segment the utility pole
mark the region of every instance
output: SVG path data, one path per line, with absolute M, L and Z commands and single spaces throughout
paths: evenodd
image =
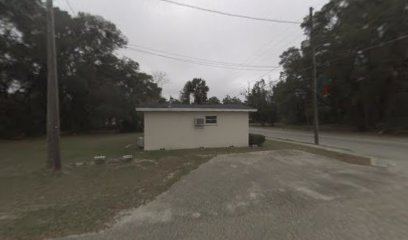
M 312 53 L 313 75 L 313 101 L 314 121 L 314 141 L 315 145 L 319 145 L 319 120 L 318 109 L 317 88 L 317 77 L 316 58 L 315 54 L 314 37 L 314 32 L 313 9 L 311 6 L 310 11 L 310 44 Z
M 60 130 L 59 107 L 59 97 L 58 88 L 57 67 L 56 50 L 55 35 L 55 29 L 53 8 L 53 4 L 52 0 L 47 0 L 46 4 L 47 6 L 47 69 L 48 73 L 47 84 L 47 140 L 48 146 L 47 165 L 46 163 L 47 168 L 52 168 L 55 170 L 61 169 L 60 142 Z

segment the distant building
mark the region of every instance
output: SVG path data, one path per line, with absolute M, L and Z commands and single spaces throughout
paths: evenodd
M 154 104 L 137 107 L 135 111 L 144 112 L 144 146 L 145 150 L 173 149 L 205 148 L 232 147 L 244 147 L 248 146 L 249 122 L 248 113 L 258 111 L 255 109 L 241 105 L 194 105 L 176 104 L 172 105 L 164 104 Z

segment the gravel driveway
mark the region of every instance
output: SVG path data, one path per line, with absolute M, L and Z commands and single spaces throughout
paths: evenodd
M 143 239 L 299 239 L 321 240 L 334 239 L 382 239 L 406 239 L 408 235 L 408 182 L 406 178 L 382 168 L 353 165 L 300 151 L 287 150 L 225 155 L 219 156 L 206 163 L 172 186 L 168 192 L 162 194 L 155 200 L 146 205 L 128 212 L 110 228 L 102 232 L 64 238 L 77 240 L 104 239 L 126 240 Z

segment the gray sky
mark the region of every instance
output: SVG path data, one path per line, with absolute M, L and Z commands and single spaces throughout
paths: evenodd
M 266 65 L 276 66 L 279 62 L 279 55 L 290 46 L 299 46 L 300 42 L 305 38 L 299 25 L 294 25 L 255 21 L 218 15 L 178 6 L 155 0 L 55 0 L 55 5 L 68 11 L 70 4 L 75 12 L 81 11 L 101 16 L 117 25 L 126 37 L 130 43 L 174 53 L 217 61 L 239 63 L 251 65 Z M 196 77 L 205 79 L 210 88 L 209 97 L 214 96 L 222 98 L 226 95 L 238 96 L 248 86 L 248 82 L 252 84 L 268 71 L 247 71 L 215 68 L 176 61 L 123 49 L 122 54 L 133 59 L 139 63 L 142 71 L 150 73 L 154 71 L 161 71 L 166 72 L 171 81 L 163 86 L 163 95 L 177 97 L 185 82 Z M 244 15 L 294 21 L 301 21 L 308 13 L 310 5 L 318 9 L 329 0 L 180 0 L 175 1 L 212 9 Z M 268 74 L 264 78 L 268 80 L 276 80 L 279 75 L 279 69 Z

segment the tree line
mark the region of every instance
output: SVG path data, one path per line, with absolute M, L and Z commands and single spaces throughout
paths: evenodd
M 332 0 L 325 5 L 313 16 L 314 28 L 312 33 L 310 17 L 305 17 L 301 26 L 307 36 L 313 35 L 313 47 L 308 37 L 303 41 L 300 47 L 290 47 L 280 55 L 281 74 L 278 80 L 269 82 L 262 79 L 256 82 L 253 87 L 245 92 L 245 99 L 243 103 L 258 109 L 257 113 L 252 113 L 252 120 L 264 124 L 273 124 L 277 121 L 289 124 L 311 125 L 313 120 L 313 112 L 312 99 L 314 92 L 312 88 L 312 47 L 315 48 L 317 63 L 317 88 L 319 119 L 322 124 L 338 124 L 352 126 L 361 131 L 381 130 L 382 131 L 408 129 L 408 2 L 404 0 L 364 0 L 354 1 Z M 195 96 L 194 103 L 198 104 L 207 103 L 206 94 L 203 98 L 206 87 L 199 78 L 187 83 L 181 92 L 180 101 L 186 103 L 191 93 Z M 211 97 L 211 102 L 218 103 L 217 99 Z
M 74 133 L 87 132 L 98 129 L 107 129 L 111 128 L 123 131 L 141 130 L 141 118 L 135 110 L 136 105 L 145 102 L 162 102 L 161 93 L 162 89 L 155 83 L 152 76 L 140 71 L 138 63 L 128 58 L 118 56 L 114 51 L 126 47 L 127 39 L 115 25 L 101 17 L 80 12 L 77 16 L 72 16 L 65 11 L 54 8 L 58 66 L 58 74 L 60 93 L 61 127 L 62 131 Z M 12 1 L 0 0 L 0 137 L 4 138 L 36 135 L 45 133 L 46 119 L 46 80 L 47 76 L 46 51 L 46 10 L 40 0 L 26 0 Z
M 127 39 L 115 25 L 102 17 L 84 13 L 73 16 L 67 12 L 54 7 L 60 100 L 61 130 L 66 133 L 85 133 L 96 130 L 141 131 L 143 127 L 143 116 L 135 111 L 137 105 L 145 103 L 164 103 L 169 102 L 161 96 L 162 85 L 168 82 L 166 74 L 162 72 L 153 72 L 152 75 L 141 72 L 138 63 L 131 59 L 119 56 L 114 52 L 127 46 Z M 46 9 L 40 0 L 30 0 L 12 1 L 0 0 L 0 138 L 16 138 L 45 134 L 46 120 L 47 57 L 46 46 Z M 242 104 L 241 100 L 236 97 L 227 96 L 221 100 L 215 97 L 207 99 L 208 87 L 203 79 L 194 79 L 187 82 L 180 100 L 173 99 L 175 103 L 187 103 L 190 94 L 194 95 L 194 104 Z
M 178 99 L 171 98 L 170 100 L 174 103 L 187 104 L 208 104 L 212 105 L 223 104 L 244 104 L 239 97 L 227 95 L 221 100 L 215 96 L 208 98 L 208 93 L 210 88 L 207 85 L 206 80 L 199 78 L 195 78 L 192 80 L 186 82 L 183 88 L 180 92 L 180 98 Z
M 314 15 L 315 28 L 313 29 L 314 43 L 317 61 L 319 110 L 321 122 L 350 125 L 361 131 L 370 130 L 396 130 L 408 127 L 408 2 L 404 0 L 364 0 L 354 1 L 332 0 Z M 312 88 L 311 47 L 306 40 L 299 48 L 293 47 L 286 50 L 280 57 L 283 70 L 280 76 L 280 80 L 271 90 L 271 100 L 276 108 L 278 120 L 294 124 L 310 124 L 312 120 Z M 307 36 L 311 31 L 309 18 L 305 18 L 302 26 Z
M 208 97 L 209 88 L 207 85 L 205 80 L 200 78 L 195 78 L 192 80 L 186 82 L 180 93 L 180 99 L 170 99 L 173 103 L 192 104 L 199 104 L 203 105 L 208 104 L 244 104 L 255 108 L 259 111 L 251 114 L 251 120 L 263 124 L 269 123 L 273 124 L 276 120 L 276 108 L 274 103 L 272 102 L 271 93 L 268 89 L 264 80 L 259 81 L 249 90 L 242 93 L 244 100 L 242 101 L 239 97 L 227 95 L 221 100 L 214 96 L 209 98 Z
M 408 3 L 404 0 L 360 0 L 356 1 L 332 0 L 314 14 L 313 45 L 316 51 L 318 82 L 318 93 L 320 120 L 323 124 L 329 123 L 349 125 L 363 131 L 377 129 L 388 130 L 408 128 Z M 142 129 L 142 118 L 134 109 L 139 104 L 149 102 L 165 103 L 169 101 L 161 96 L 161 86 L 166 80 L 165 74 L 158 72 L 151 75 L 140 71 L 138 63 L 128 58 L 117 56 L 116 51 L 126 47 L 127 39 L 114 24 L 99 16 L 83 13 L 73 16 L 55 7 L 56 36 L 62 131 L 73 133 L 87 132 L 100 129 L 113 129 L 121 131 L 134 131 Z M 46 86 L 47 68 L 46 59 L 46 11 L 40 0 L 26 0 L 12 1 L 0 0 L 0 138 L 4 138 L 44 134 L 46 123 Z M 272 124 L 277 121 L 292 124 L 312 124 L 312 49 L 307 37 L 301 46 L 289 48 L 280 55 L 281 72 L 278 81 L 258 80 L 250 89 L 245 91 L 243 100 L 235 96 L 227 96 L 223 99 L 207 96 L 209 89 L 204 79 L 195 78 L 185 84 L 178 99 L 170 99 L 175 103 L 210 104 L 246 104 L 259 110 L 250 117 L 256 122 Z M 308 37 L 311 32 L 309 16 L 305 18 L 301 26 Z

